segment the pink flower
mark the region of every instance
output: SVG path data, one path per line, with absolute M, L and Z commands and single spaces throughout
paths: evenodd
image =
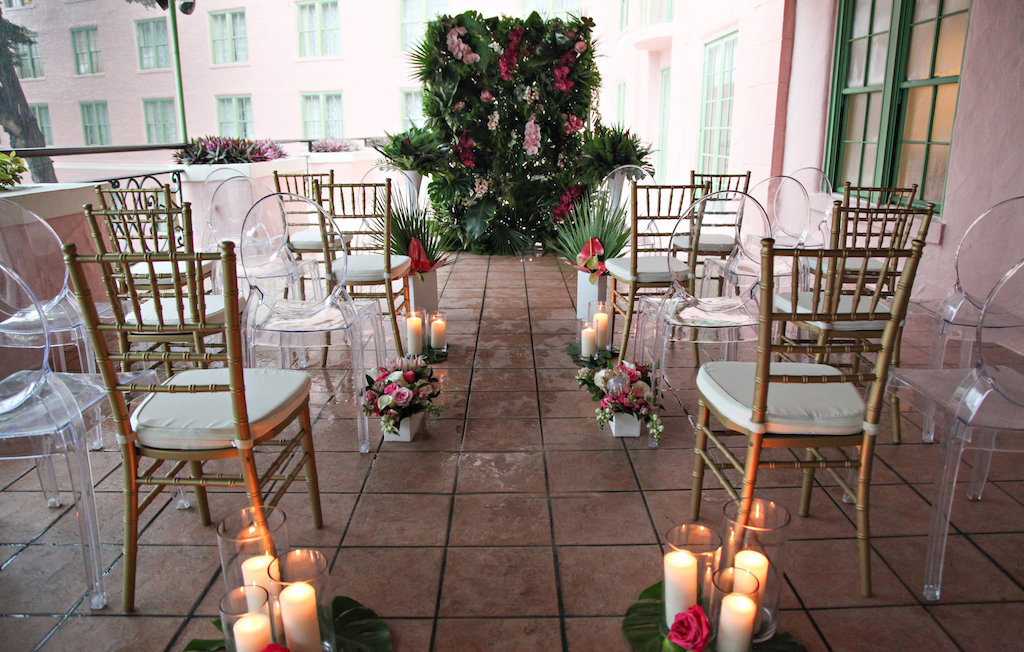
M 577 41 L 574 46 L 574 50 L 579 54 L 585 52 L 588 46 L 584 41 Z
M 626 374 L 629 380 L 630 384 L 636 383 L 641 377 L 641 373 L 636 368 L 632 368 L 628 366 L 624 365 L 620 365 L 616 367 L 616 370 L 621 371 Z
M 480 56 L 474 52 L 470 52 L 465 54 L 463 58 L 463 62 L 467 64 L 472 64 L 477 62 L 480 60 Z
M 364 396 L 364 403 L 372 403 L 376 401 L 376 394 L 371 390 L 366 390 Z
M 523 38 L 524 32 L 521 28 L 514 28 L 509 34 L 509 43 L 499 61 L 499 68 L 500 74 L 503 80 L 509 80 L 512 74 L 518 66 L 519 46 Z
M 385 395 L 392 395 L 400 387 L 395 383 L 389 383 L 384 390 Z
M 688 611 L 677 614 L 667 637 L 669 641 L 685 649 L 695 652 L 703 652 L 710 637 L 710 626 L 704 611 L 700 605 L 694 605 Z
M 453 150 L 459 158 L 460 162 L 466 167 L 471 168 L 475 168 L 475 157 L 473 151 L 474 142 L 469 136 L 468 130 L 463 130 L 459 132 L 459 138 L 458 142 L 453 148 Z
M 535 114 L 531 116 L 525 127 L 523 147 L 527 154 L 533 156 L 539 152 L 540 144 L 540 129 L 535 120 Z
M 481 101 L 485 102 L 489 102 L 494 100 L 494 96 L 489 89 L 484 89 L 480 94 Z
M 408 383 L 412 383 L 415 379 L 416 376 L 414 371 L 408 370 L 403 372 L 403 380 Z
M 584 121 L 575 115 L 568 115 L 564 129 L 565 135 L 571 134 L 584 128 Z
M 465 102 L 461 101 L 459 101 L 453 105 L 453 110 L 456 111 L 460 111 L 464 109 L 465 107 Z
M 392 397 L 396 406 L 403 407 L 409 405 L 414 395 L 413 391 L 408 388 L 399 387 L 393 392 Z
M 494 131 L 497 127 L 499 123 L 499 116 L 497 112 L 494 112 L 489 115 L 487 124 L 489 130 Z

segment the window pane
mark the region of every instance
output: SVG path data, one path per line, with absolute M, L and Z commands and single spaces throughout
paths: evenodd
M 970 5 L 970 0 L 945 0 L 943 7 L 944 13 L 947 14 L 968 9 Z
M 911 32 L 910 50 L 908 57 L 906 79 L 911 80 L 928 79 L 931 75 L 931 64 L 935 26 L 935 22 L 930 21 L 914 27 Z
M 237 62 L 243 62 L 248 61 L 247 44 L 247 32 L 244 11 L 231 13 L 232 36 L 233 56 L 233 60 Z
M 867 48 L 868 41 L 865 39 L 855 41 L 850 44 L 848 72 L 847 79 L 847 86 L 853 88 L 864 86 L 864 77 L 866 68 Z
M 888 43 L 888 33 L 871 37 L 870 60 L 867 83 L 871 86 L 878 86 L 884 84 Z
M 876 162 L 877 144 L 865 144 L 863 150 L 860 180 L 861 178 L 861 185 L 873 185 L 875 162 Z
M 843 146 L 842 161 L 839 178 L 840 183 L 847 181 L 854 185 L 862 185 L 860 175 L 861 145 L 858 143 L 845 143 Z
M 943 198 L 947 174 L 949 151 L 949 145 L 932 145 L 929 151 L 927 170 L 927 176 L 925 180 L 923 198 L 928 201 L 941 203 Z
M 872 0 L 856 0 L 854 7 L 852 36 L 857 37 L 867 35 L 869 30 L 872 5 Z
M 928 141 L 929 122 L 931 115 L 933 88 L 929 86 L 909 89 L 907 95 L 907 105 L 903 139 L 907 141 Z
M 892 8 L 892 0 L 876 0 L 874 8 L 874 15 L 872 23 L 872 33 L 888 31 L 890 27 Z
M 897 181 L 897 186 L 902 187 L 909 187 L 914 184 L 921 184 L 923 172 L 925 149 L 926 146 L 922 144 L 904 144 L 901 149 L 899 167 Z
M 938 47 L 936 51 L 935 71 L 934 76 L 938 77 L 956 75 L 960 75 L 967 24 L 967 13 L 940 20 Z
M 338 6 L 337 2 L 330 2 L 322 5 L 321 25 L 322 33 L 322 50 L 321 54 L 324 56 L 339 55 L 340 51 L 339 22 Z
M 950 143 L 958 92 L 958 84 L 946 84 L 938 87 L 935 102 L 932 132 L 932 141 Z
M 915 5 L 913 19 L 915 22 L 936 17 L 938 12 L 938 8 L 939 0 L 916 0 Z
M 863 139 L 866 112 L 867 106 L 868 94 L 862 93 L 848 96 L 848 106 L 845 121 L 846 127 L 844 135 L 844 140 L 851 141 L 859 141 Z
M 876 92 L 868 95 L 868 108 L 867 123 L 865 131 L 865 141 L 877 142 L 880 132 L 882 104 L 882 93 Z

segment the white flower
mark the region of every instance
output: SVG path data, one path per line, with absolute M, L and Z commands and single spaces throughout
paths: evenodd
M 615 374 L 613 370 L 607 368 L 603 368 L 594 374 L 594 382 L 597 387 L 603 390 L 605 389 L 607 380 L 610 374 Z
M 397 370 L 388 375 L 386 379 L 387 382 L 392 383 L 397 383 L 403 380 L 403 371 Z

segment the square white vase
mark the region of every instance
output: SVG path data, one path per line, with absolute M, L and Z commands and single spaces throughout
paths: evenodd
M 406 442 L 410 442 L 422 431 L 424 424 L 426 412 L 418 412 L 410 416 L 402 419 L 398 423 L 398 434 L 383 433 L 385 441 Z
M 623 413 L 616 413 L 610 422 L 610 426 L 612 433 L 615 437 L 639 437 L 641 424 L 639 418 L 635 415 Z
M 409 289 L 411 305 L 417 310 L 426 310 L 428 314 L 438 311 L 438 284 L 436 271 L 418 273 L 412 272 L 409 276 Z
M 591 278 L 592 274 L 577 271 L 577 289 L 576 302 L 577 318 L 585 320 L 589 318 L 589 308 L 591 303 L 599 301 L 607 301 L 607 275 L 605 274 Z

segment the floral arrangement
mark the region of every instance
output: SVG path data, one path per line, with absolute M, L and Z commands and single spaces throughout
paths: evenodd
M 599 401 L 599 406 L 596 411 L 598 425 L 603 429 L 616 413 L 633 414 L 647 425 L 650 434 L 658 441 L 664 426 L 657 413 L 658 408 L 653 394 L 650 370 L 645 366 L 628 361 L 624 361 L 619 365 L 599 369 L 581 368 L 576 375 L 578 387 L 587 390 L 595 401 Z
M 391 225 L 391 250 L 393 254 L 409 256 L 412 264 L 411 269 L 414 273 L 420 274 L 434 271 L 446 263 L 448 259 L 443 254 L 454 249 L 456 244 L 452 235 L 439 229 L 436 223 L 430 220 L 425 210 L 416 204 L 406 201 L 395 201 L 392 206 Z M 379 218 L 371 235 L 377 245 L 383 246 L 384 230 L 383 218 Z
M 647 159 L 651 153 L 650 146 L 642 142 L 638 136 L 619 126 L 604 126 L 598 121 L 583 143 L 579 166 L 579 175 L 584 182 L 597 185 L 602 182 L 609 173 L 622 166 L 634 166 L 654 172 Z
M 440 408 L 432 404 L 432 399 L 440 395 L 440 385 L 431 368 L 422 356 L 413 356 L 388 361 L 385 366 L 379 367 L 377 377 L 366 376 L 367 384 L 364 394 L 364 412 L 368 415 L 382 418 L 382 431 L 389 434 L 397 434 L 399 420 L 425 410 L 435 414 L 440 413 Z
M 667 642 L 675 646 L 663 645 L 662 650 L 675 652 L 682 651 L 703 652 L 710 638 L 710 624 L 704 611 L 700 605 L 694 605 L 685 612 L 677 613 L 667 636 Z
M 310 151 L 320 153 L 357 151 L 360 147 L 357 143 L 351 140 L 338 138 L 322 138 L 311 141 L 310 146 Z
M 374 146 L 385 158 L 386 162 L 402 170 L 414 171 L 424 175 L 432 174 L 447 154 L 437 134 L 430 130 L 415 126 L 404 132 L 397 134 L 385 134 L 384 141 Z
M 569 264 L 578 270 L 591 274 L 591 281 L 596 282 L 598 276 L 605 273 L 605 261 L 618 256 L 628 243 L 630 230 L 626 223 L 624 207 L 613 205 L 605 195 L 598 195 L 588 201 L 574 203 L 567 218 L 559 224 L 549 248 L 566 259 Z
M 595 60 L 592 34 L 593 22 L 588 17 L 544 20 L 535 12 L 525 19 L 502 16 L 486 18 L 473 10 L 454 16 L 442 16 L 427 24 L 425 37 L 411 57 L 424 90 L 424 111 L 428 126 L 448 148 L 449 154 L 434 171 L 428 191 L 436 213 L 458 237 L 461 247 L 480 253 L 517 253 L 549 239 L 557 221 L 566 217 L 572 204 L 583 195 L 576 169 L 595 92 L 600 82 Z
M 183 148 L 176 150 L 173 156 L 175 162 L 182 164 L 207 164 L 248 163 L 275 160 L 286 157 L 282 147 L 271 139 L 254 140 L 242 138 L 206 136 L 189 140 Z
M 7 154 L 0 152 L 0 190 L 9 189 L 17 185 L 21 182 L 21 175 L 27 171 L 25 161 L 14 152 Z

